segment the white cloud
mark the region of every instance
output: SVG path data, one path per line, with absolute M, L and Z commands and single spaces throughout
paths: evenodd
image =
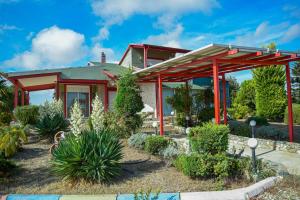
M 282 42 L 288 42 L 300 37 L 300 24 L 296 24 L 292 26 L 288 28 L 288 29 L 285 33 L 282 39 Z
M 56 26 L 52 26 L 52 27 L 44 29 L 37 34 L 32 40 L 31 49 L 22 53 L 16 55 L 11 59 L 3 62 L 4 66 L 11 67 L 21 67 L 29 69 L 34 69 L 38 67 L 43 69 L 42 65 L 53 66 L 65 65 L 79 60 L 86 55 L 87 51 L 85 44 L 84 46 L 85 39 L 83 35 L 72 30 L 68 29 L 62 29 Z
M 107 27 L 103 27 L 99 29 L 97 36 L 96 36 L 91 39 L 95 42 L 101 41 L 103 40 L 107 40 L 109 37 L 109 31 Z
M 180 24 L 178 24 L 174 30 L 157 35 L 151 35 L 146 38 L 143 42 L 146 43 L 165 46 L 174 47 L 178 48 L 181 47 L 180 41 L 179 41 L 184 29 L 182 25 Z
M 6 31 L 17 30 L 21 30 L 21 29 L 13 25 L 1 24 L 0 25 L 0 34 L 5 32 Z

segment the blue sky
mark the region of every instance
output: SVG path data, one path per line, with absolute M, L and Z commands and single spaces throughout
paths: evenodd
M 115 62 L 119 60 L 129 43 L 147 43 L 192 49 L 198 48 L 211 43 L 233 44 L 259 47 L 275 41 L 279 49 L 300 50 L 300 1 L 272 0 L 274 1 L 202 0 L 155 0 L 151 1 L 137 0 L 70 0 L 66 1 L 52 0 L 0 0 L 0 70 L 7 72 L 59 67 L 66 66 L 77 66 L 84 65 L 90 60 L 99 60 L 101 50 L 106 52 L 108 61 Z M 240 82 L 251 77 L 250 71 L 233 74 Z M 35 96 L 49 96 L 49 91 L 40 93 L 32 93 L 31 99 L 33 103 L 39 103 L 40 99 Z

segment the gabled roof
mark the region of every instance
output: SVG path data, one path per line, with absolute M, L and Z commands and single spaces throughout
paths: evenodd
M 76 67 L 62 68 L 52 69 L 36 70 L 20 72 L 16 72 L 8 73 L 6 74 L 8 78 L 13 78 L 22 77 L 30 75 L 42 75 L 53 74 L 55 73 L 60 74 L 60 78 L 63 79 L 76 79 L 97 80 L 107 80 L 111 79 L 107 76 L 107 73 L 112 75 L 114 76 L 118 76 L 128 68 L 126 68 L 117 64 L 107 63 L 104 64 L 96 62 L 93 62 L 93 66 Z

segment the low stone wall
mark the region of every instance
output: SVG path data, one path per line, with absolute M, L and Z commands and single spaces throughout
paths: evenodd
M 263 139 L 257 139 L 258 141 L 258 148 L 269 149 L 275 150 L 288 152 L 292 153 L 296 153 L 300 154 L 300 144 L 296 143 L 292 143 L 285 141 L 278 141 Z M 229 137 L 229 142 L 232 146 L 236 145 L 245 147 L 249 145 L 247 145 L 248 137 L 245 137 L 233 135 L 230 134 Z

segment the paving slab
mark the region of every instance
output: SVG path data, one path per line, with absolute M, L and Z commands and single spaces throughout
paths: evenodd
M 117 195 L 115 194 L 105 194 L 101 195 L 62 195 L 59 200 L 116 200 Z
M 48 195 L 44 194 L 34 195 L 18 194 L 9 194 L 6 199 L 7 200 L 59 200 L 59 199 L 61 195 Z
M 161 193 L 156 200 L 180 200 L 180 197 L 179 193 Z M 135 200 L 134 198 L 134 194 L 121 194 L 117 196 L 117 200 Z M 155 197 L 155 194 L 151 194 L 150 197 L 151 198 Z

